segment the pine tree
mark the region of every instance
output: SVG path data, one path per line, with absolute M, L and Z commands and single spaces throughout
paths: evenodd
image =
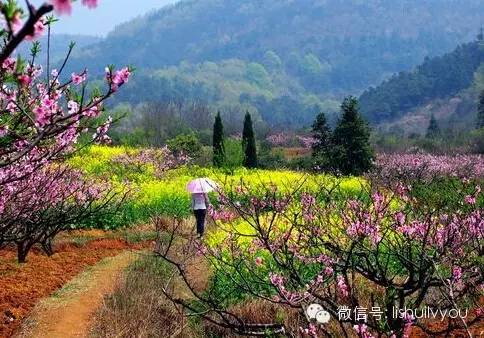
M 329 147 L 331 138 L 331 131 L 327 124 L 327 120 L 324 113 L 319 113 L 316 118 L 312 125 L 312 130 L 313 136 L 316 141 L 312 147 L 313 153 L 319 153 L 327 151 Z
M 484 128 L 484 90 L 483 90 L 480 95 L 478 104 L 477 123 L 477 128 Z
M 342 116 L 334 131 L 332 140 L 331 153 L 331 164 L 334 169 L 346 175 L 360 175 L 372 168 L 374 153 L 369 141 L 370 135 L 370 131 L 367 122 L 361 116 L 359 110 L 357 98 L 350 96 L 345 98 L 341 106 Z
M 435 138 L 440 136 L 440 129 L 434 114 L 432 114 L 430 119 L 429 124 L 427 131 L 426 137 L 429 138 Z
M 312 126 L 312 132 L 315 142 L 312 147 L 312 155 L 316 163 L 315 164 L 321 169 L 328 169 L 329 160 L 330 156 L 329 156 L 331 141 L 331 137 L 332 137 L 330 128 L 328 127 L 327 120 L 325 114 L 322 112 L 318 114 Z
M 256 144 L 252 121 L 251 116 L 248 111 L 245 116 L 244 123 L 242 138 L 242 144 L 244 155 L 243 166 L 249 168 L 257 168 L 257 153 Z
M 213 130 L 213 162 L 214 166 L 218 167 L 222 167 L 225 163 L 225 159 L 224 134 L 223 125 L 221 117 L 219 111 L 215 118 Z

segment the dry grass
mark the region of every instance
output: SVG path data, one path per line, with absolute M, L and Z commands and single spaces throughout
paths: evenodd
M 197 292 L 201 292 L 207 289 L 209 284 L 209 280 L 212 274 L 212 270 L 205 257 L 196 254 L 196 234 L 194 228 L 195 219 L 191 218 L 179 220 L 175 220 L 165 217 L 158 217 L 153 219 L 158 235 L 155 246 L 155 251 L 161 254 L 165 254 L 167 239 L 163 237 L 173 233 L 176 238 L 172 246 L 168 251 L 167 256 L 173 261 L 183 265 L 187 277 L 190 282 L 192 288 Z M 182 293 L 190 297 L 189 293 L 186 287 L 182 287 L 184 283 L 180 281 L 175 287 L 185 289 Z M 211 225 L 207 224 L 207 227 Z
M 147 256 L 142 258 L 130 267 L 113 294 L 105 298 L 104 303 L 93 320 L 93 326 L 90 333 L 90 337 L 115 337 L 119 338 L 146 337 L 194 337 L 198 336 L 189 325 L 182 312 L 163 296 L 162 288 L 170 272 L 168 267 L 157 258 L 152 256 Z

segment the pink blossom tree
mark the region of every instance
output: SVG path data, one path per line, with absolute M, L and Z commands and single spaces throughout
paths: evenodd
M 90 187 L 80 173 L 75 172 L 68 168 L 60 169 L 59 162 L 74 151 L 79 138 L 82 134 L 92 131 L 92 140 L 96 142 L 109 142 L 108 132 L 112 119 L 101 120 L 104 102 L 129 80 L 132 71 L 128 66 L 117 71 L 111 66 L 106 68 L 105 77 L 106 87 L 104 91 L 94 90 L 89 93 L 87 89 L 88 72 L 84 69 L 70 75 L 65 82 L 60 81 L 74 45 L 70 46 L 65 59 L 59 70 L 51 70 L 48 59 L 46 75 L 42 66 L 35 63 L 39 47 L 38 42 L 34 42 L 30 60 L 10 56 L 23 40 L 36 40 L 46 29 L 50 34 L 50 25 L 56 20 L 46 15 L 54 11 L 57 15 L 70 14 L 72 9 L 72 0 L 50 0 L 37 8 L 27 1 L 27 14 L 14 0 L 0 1 L 0 10 L 2 43 L 0 49 L 0 245 L 15 242 L 19 250 L 19 260 L 24 261 L 29 249 L 36 243 L 42 243 L 49 252 L 49 242 L 60 230 L 72 225 L 75 220 L 81 220 L 80 214 L 88 217 L 111 199 L 109 194 L 101 194 L 94 185 Z M 96 7 L 98 0 L 82 0 L 82 4 L 90 8 Z
M 103 102 L 129 80 L 131 70 L 127 67 L 117 71 L 110 67 L 106 68 L 106 80 L 107 86 L 104 92 L 94 91 L 89 95 L 86 90 L 87 70 L 82 70 L 78 73 L 73 73 L 66 82 L 61 83 L 60 78 L 72 50 L 72 45 L 60 70 L 53 70 L 47 74 L 48 81 L 42 81 L 43 68 L 34 62 L 37 49 L 34 44 L 32 60 L 26 61 L 9 57 L 15 49 L 24 39 L 34 39 L 44 32 L 44 25 L 50 25 L 52 20 L 44 15 L 54 10 L 59 14 L 70 13 L 71 7 L 71 0 L 48 2 L 37 8 L 27 2 L 29 11 L 28 19 L 22 24 L 23 11 L 14 0 L 0 4 L 4 25 L 1 32 L 6 38 L 0 54 L 0 147 L 0 184 L 23 178 L 52 160 L 72 151 L 72 147 L 77 141 L 81 133 L 94 129 L 94 140 L 106 140 L 106 133 L 110 124 L 110 120 L 100 124 L 96 121 L 103 109 Z M 98 2 L 83 0 L 82 4 L 93 8 Z
M 103 226 L 103 219 L 109 220 L 109 216 L 114 214 L 127 193 L 118 193 L 106 183 L 98 183 L 84 177 L 83 173 L 72 169 L 64 165 L 52 165 L 36 171 L 30 175 L 28 180 L 21 180 L 7 184 L 6 188 L 10 193 L 0 196 L 0 202 L 2 206 L 0 222 L 0 246 L 13 243 L 17 246 L 18 262 L 25 263 L 28 252 L 35 245 L 39 243 L 48 255 L 53 254 L 52 242 L 56 235 L 62 231 L 74 229 L 93 224 L 97 227 Z

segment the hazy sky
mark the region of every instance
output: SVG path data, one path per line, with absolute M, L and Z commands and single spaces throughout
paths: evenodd
M 53 33 L 85 34 L 90 35 L 104 36 L 117 25 L 127 21 L 130 19 L 149 12 L 154 9 L 159 9 L 165 5 L 177 2 L 179 0 L 98 0 L 99 6 L 93 10 L 89 10 L 81 5 L 79 0 L 74 5 L 74 9 L 71 16 L 62 16 L 53 28 Z M 38 5 L 46 1 L 44 0 L 33 0 L 32 3 Z M 20 4 L 23 0 L 18 1 Z

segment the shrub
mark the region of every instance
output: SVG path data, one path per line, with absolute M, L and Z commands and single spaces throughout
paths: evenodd
M 187 134 L 181 134 L 172 139 L 168 140 L 167 143 L 168 147 L 175 155 L 179 155 L 184 154 L 190 157 L 194 158 L 199 157 L 202 146 L 195 133 L 191 133 Z

